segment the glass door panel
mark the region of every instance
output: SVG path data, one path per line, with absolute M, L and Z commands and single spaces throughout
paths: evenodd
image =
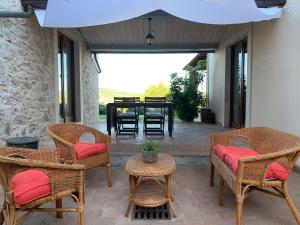
M 231 95 L 231 127 L 240 128 L 245 126 L 246 97 L 247 87 L 247 44 L 246 39 L 232 46 L 232 60 Z
M 61 98 L 59 95 L 60 107 L 60 116 L 64 122 L 74 122 L 75 120 L 74 94 L 74 65 L 73 61 L 74 55 L 74 45 L 73 41 L 66 37 L 62 35 L 59 36 L 60 50 L 58 56 L 59 63 L 58 64 L 59 80 L 59 91 Z

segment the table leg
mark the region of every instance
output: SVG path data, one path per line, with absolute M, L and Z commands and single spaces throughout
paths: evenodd
M 130 211 L 132 206 L 133 201 L 133 197 L 134 183 L 133 185 L 134 179 L 133 181 L 134 177 L 130 175 L 129 176 L 129 192 L 128 205 L 127 209 L 125 213 L 125 217 L 128 217 Z
M 172 195 L 172 180 L 171 175 L 167 175 L 169 176 L 166 176 L 166 180 L 167 192 L 167 196 L 168 202 L 170 206 L 171 211 L 174 217 L 175 219 L 176 217 L 176 211 L 174 205 L 173 207 L 172 198 L 173 198 Z
M 170 181 L 171 185 L 170 183 L 171 187 L 171 193 L 170 191 L 171 196 L 171 200 L 174 201 L 173 188 L 173 177 L 174 176 L 170 175 Z
M 168 128 L 169 136 L 172 137 L 174 119 L 174 115 L 173 106 L 169 106 L 168 109 Z
M 106 115 L 107 129 L 108 135 L 111 136 L 111 108 L 109 104 L 107 104 L 106 107 Z

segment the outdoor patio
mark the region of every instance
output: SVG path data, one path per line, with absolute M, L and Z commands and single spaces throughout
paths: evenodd
M 140 121 L 139 126 L 140 131 L 135 138 L 131 135 L 121 136 L 116 137 L 116 136 L 112 129 L 112 143 L 110 153 L 115 156 L 116 155 L 131 155 L 138 152 L 141 145 L 143 141 L 148 140 L 154 140 L 158 142 L 160 146 L 160 150 L 165 153 L 171 154 L 173 156 L 209 156 L 210 144 L 210 137 L 211 133 L 215 133 L 224 131 L 229 129 L 213 124 L 206 124 L 198 122 L 192 122 L 188 123 L 177 120 L 174 125 L 173 137 L 169 137 L 167 130 L 164 136 L 158 135 L 151 135 L 147 136 L 142 133 L 143 127 L 143 123 L 144 122 Z M 101 121 L 90 125 L 91 126 L 107 134 L 106 127 L 106 123 Z M 164 128 L 166 129 L 167 125 L 166 123 Z
M 155 135 L 146 137 L 142 132 L 143 124 L 140 120 L 139 126 L 141 131 L 139 133 L 135 138 L 131 135 L 121 136 L 116 137 L 115 133 L 112 128 L 112 142 L 110 152 L 111 159 L 111 164 L 115 166 L 124 166 L 129 156 L 130 156 L 139 152 L 143 141 L 148 140 L 154 140 L 159 144 L 160 152 L 166 153 L 172 155 L 176 160 L 178 165 L 199 166 L 208 165 L 209 160 L 210 142 L 210 134 L 228 130 L 231 128 L 226 128 L 213 124 L 207 124 L 201 123 L 196 120 L 197 122 L 188 123 L 177 120 L 174 124 L 174 128 L 173 137 L 169 137 L 167 131 L 164 137 Z M 102 132 L 107 133 L 105 121 L 101 121 L 89 125 Z M 52 140 L 39 146 L 42 148 L 55 148 Z M 83 135 L 81 141 L 94 141 L 93 137 L 90 135 Z
M 132 221 L 130 217 L 126 218 L 123 216 L 127 206 L 128 186 L 128 179 L 123 167 L 112 167 L 113 185 L 111 188 L 107 187 L 103 169 L 96 168 L 86 173 L 85 224 L 118 225 L 147 225 L 154 224 L 187 225 L 231 225 L 235 224 L 235 197 L 228 187 L 225 190 L 225 203 L 223 208 L 218 205 L 218 190 L 219 186 L 216 178 L 216 186 L 212 188 L 209 185 L 209 172 L 208 168 L 196 167 L 178 167 L 174 175 L 174 191 L 175 199 L 174 204 L 177 211 L 178 218 L 166 221 Z M 297 224 L 288 207 L 284 200 L 257 192 L 255 192 L 246 199 L 244 209 L 244 225 L 295 225 Z M 23 225 L 36 225 L 49 224 L 54 225 L 77 224 L 77 213 L 65 213 L 63 219 L 55 219 L 55 213 L 32 213 Z M 300 207 L 300 195 L 298 191 L 298 182 L 300 178 L 299 174 L 293 173 L 289 181 L 290 192 L 297 207 Z M 67 201 L 63 201 L 64 206 L 74 204 Z
M 298 43 L 300 35 L 300 0 L 277 0 L 151 1 L 95 1 L 11 0 L 0 3 L 0 45 L 4 46 L 0 52 L 0 116 L 0 181 L 2 187 L 0 191 L 0 224 L 15 225 L 159 225 L 300 225 L 300 193 L 299 189 L 300 171 L 300 118 L 298 114 L 300 105 L 294 103 L 295 96 L 300 96 L 299 79 L 300 63 L 296 60 L 300 49 Z M 139 82 L 152 86 L 154 75 L 161 79 L 168 76 L 165 94 L 151 92 Z M 106 74 L 104 55 L 118 54 L 127 59 L 123 63 L 134 68 L 127 71 L 116 59 L 109 59 L 111 71 L 116 77 Z M 192 59 L 182 60 L 182 64 L 171 58 L 170 54 L 195 54 Z M 146 217 L 161 217 L 158 219 L 135 219 L 134 205 L 144 208 L 139 213 Z M 164 206 L 170 209 L 168 220 L 155 208 Z M 153 62 L 141 56 L 149 53 L 158 60 Z M 145 65 L 125 56 L 129 54 L 141 59 Z M 109 92 L 109 101 L 102 92 L 101 88 Z M 120 93 L 116 93 L 109 84 L 115 84 Z M 151 66 L 158 68 L 159 72 L 150 70 Z M 107 85 L 101 78 L 110 78 Z M 163 69 L 171 61 L 170 69 Z M 206 123 L 200 123 L 199 114 Z M 9 138 L 15 142 L 9 146 Z M 158 55 L 167 55 L 164 60 Z

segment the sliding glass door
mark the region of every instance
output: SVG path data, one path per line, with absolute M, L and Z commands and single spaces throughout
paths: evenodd
M 245 127 L 246 111 L 246 104 L 247 82 L 247 60 L 248 56 L 247 45 L 247 39 L 245 39 L 232 46 L 231 53 L 232 51 L 232 57 L 231 90 L 231 120 L 230 118 L 231 123 L 231 127 L 238 128 Z
M 74 42 L 66 36 L 59 34 L 58 41 L 58 75 L 59 103 L 59 111 L 60 121 L 65 123 L 66 122 L 74 122 L 75 120 L 74 87 L 75 89 L 74 80 Z

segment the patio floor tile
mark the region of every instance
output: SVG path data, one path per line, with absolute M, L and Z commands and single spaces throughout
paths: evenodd
M 209 172 L 209 168 L 193 167 L 178 167 L 174 177 L 174 191 L 175 199 L 174 203 L 177 213 L 177 218 L 166 221 L 149 221 L 131 220 L 130 216 L 125 218 L 124 213 L 127 206 L 128 186 L 127 176 L 123 168 L 119 167 L 112 167 L 113 182 L 113 187 L 109 188 L 107 185 L 104 174 L 104 169 L 96 168 L 88 172 L 86 176 L 86 192 L 85 221 L 86 225 L 189 225 L 235 225 L 235 197 L 227 186 L 225 190 L 225 203 L 223 208 L 218 205 L 218 178 L 216 178 L 215 187 L 211 188 L 208 182 Z M 245 201 L 244 214 L 244 225 L 295 225 L 297 224 L 284 200 L 257 192 L 253 192 Z M 69 225 L 77 224 L 77 213 L 65 213 L 63 219 L 56 219 L 54 214 L 48 213 L 32 213 L 28 218 L 24 224 L 27 225 L 43 225 L 47 224 L 56 225 Z M 300 174 L 293 173 L 290 180 L 291 185 L 290 191 L 294 197 L 295 202 L 298 208 L 300 208 L 300 198 L 298 185 L 300 178 Z M 74 203 L 68 199 L 63 202 L 64 207 Z

